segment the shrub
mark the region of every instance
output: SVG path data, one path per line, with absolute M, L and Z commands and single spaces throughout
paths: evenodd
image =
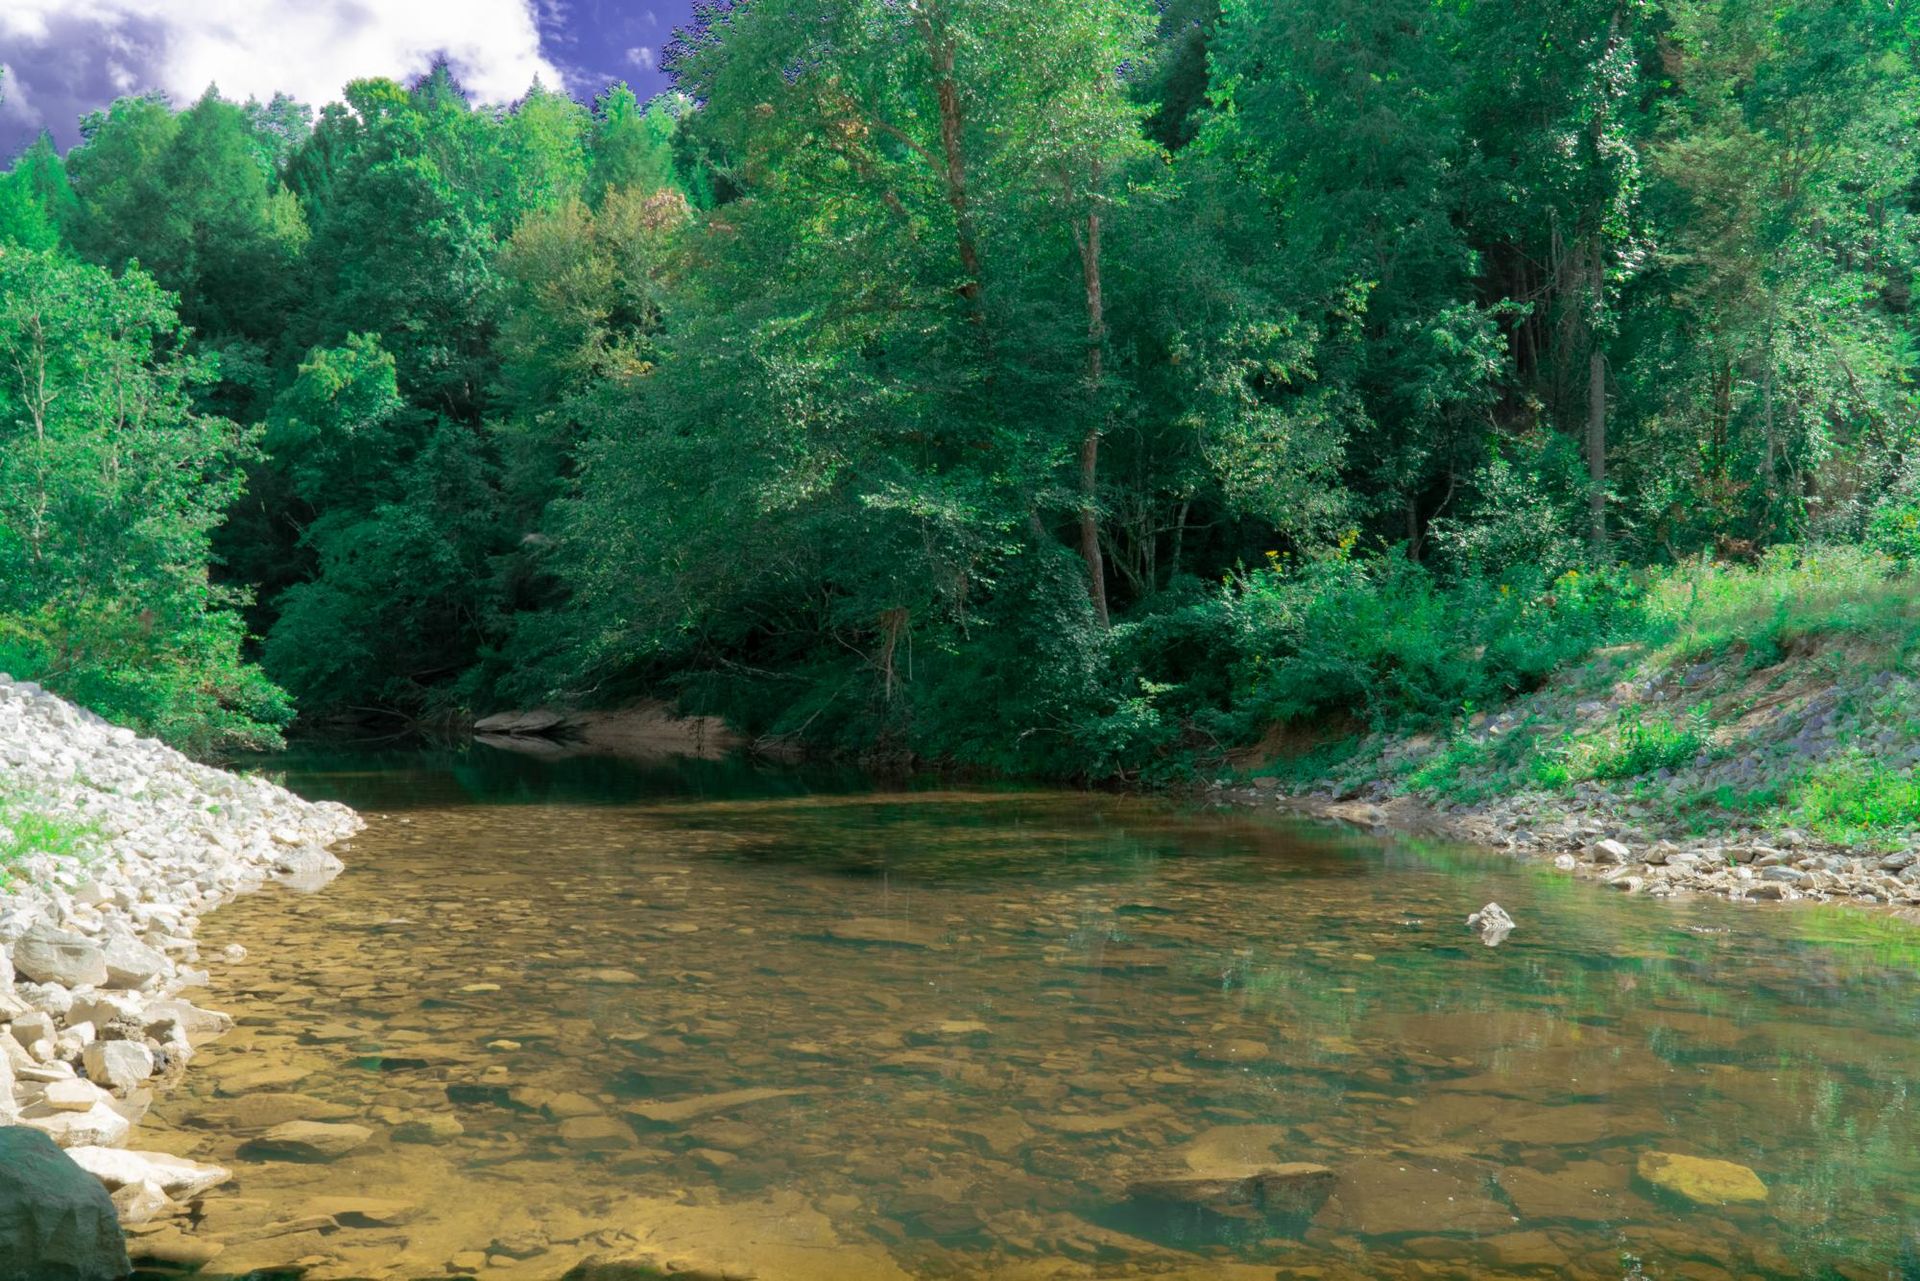
M 1920 775 L 1911 769 L 1898 769 L 1864 756 L 1851 754 L 1826 761 L 1809 773 L 1793 790 L 1787 814 L 1795 822 L 1828 839 L 1842 843 L 1871 842 L 1920 828 Z
M 1223 604 L 1239 654 L 1238 709 L 1257 723 L 1294 720 L 1347 711 L 1379 726 L 1408 721 L 1431 723 L 1447 719 L 1466 704 L 1493 705 L 1539 685 L 1553 669 L 1603 643 L 1637 616 L 1639 590 L 1624 574 L 1569 571 L 1550 580 L 1536 572 L 1516 570 L 1497 580 L 1474 577 L 1445 582 L 1398 551 L 1365 557 L 1346 551 L 1294 566 L 1275 556 L 1267 568 L 1229 578 Z
M 1876 511 L 1870 519 L 1865 542 L 1868 547 L 1904 565 L 1909 565 L 1920 559 L 1920 505 L 1904 503 L 1885 506 Z
M 1571 770 L 1577 776 L 1604 779 L 1633 777 L 1665 769 L 1680 769 L 1712 745 L 1712 726 L 1704 708 L 1696 708 L 1680 719 L 1667 714 L 1646 717 L 1636 708 L 1629 708 L 1623 715 L 1615 735 L 1610 741 L 1603 741 L 1582 754 L 1576 750 Z

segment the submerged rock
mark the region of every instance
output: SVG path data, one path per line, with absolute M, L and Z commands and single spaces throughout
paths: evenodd
M 1752 1169 L 1733 1162 L 1674 1153 L 1654 1151 L 1641 1153 L 1636 1164 L 1636 1173 L 1641 1180 L 1661 1190 L 1696 1204 L 1711 1206 L 1760 1203 L 1768 1199 L 1768 1189 Z
M 358 1148 L 372 1138 L 372 1131 L 366 1127 L 348 1123 L 327 1123 L 307 1121 L 290 1121 L 273 1127 L 243 1147 L 242 1155 L 296 1161 L 330 1161 Z
M 132 1271 L 115 1209 L 104 1187 L 39 1132 L 19 1127 L 0 1128 L 0 1281 L 119 1281 Z
M 1499 946 L 1515 927 L 1515 923 L 1497 902 L 1489 902 L 1480 910 L 1469 915 L 1466 924 L 1480 933 L 1483 944 L 1489 947 Z
M 1129 1184 L 1126 1191 L 1131 1200 L 1198 1207 L 1219 1214 L 1241 1218 L 1262 1214 L 1289 1217 L 1309 1217 L 1318 1212 L 1334 1190 L 1335 1176 L 1329 1167 L 1311 1163 L 1286 1163 L 1267 1167 L 1224 1168 L 1207 1171 L 1189 1171 L 1137 1180 Z

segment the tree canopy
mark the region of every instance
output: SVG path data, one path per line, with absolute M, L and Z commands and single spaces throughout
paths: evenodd
M 1920 29 L 1904 9 L 1849 0 L 1553 0 L 1435 5 L 1419 0 L 1027 0 L 744 0 L 702 8 L 667 57 L 678 91 L 646 104 L 617 84 L 586 105 L 540 84 L 507 109 L 476 107 L 444 67 L 412 85 L 359 80 L 333 105 L 127 98 L 88 118 L 69 155 L 37 143 L 0 180 L 0 290 L 8 447 L 2 616 L 53 654 L 66 610 L 95 618 L 155 590 L 155 634 L 224 666 L 251 654 L 313 721 L 664 693 L 760 732 L 1001 768 L 1099 774 L 1174 767 L 1334 703 L 1337 663 L 1289 685 L 1273 673 L 1355 589 L 1565 608 L 1563 577 L 1807 540 L 1859 540 L 1920 503 L 1913 451 Z M 33 408 L 33 360 L 72 382 L 53 410 Z M 285 712 L 248 668 L 244 714 L 274 724 Z M 1538 679 L 1538 663 L 1518 660 L 1495 683 Z

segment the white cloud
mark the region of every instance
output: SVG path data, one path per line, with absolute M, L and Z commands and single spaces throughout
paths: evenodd
M 628 64 L 643 70 L 651 70 L 655 64 L 655 54 L 652 48 L 644 46 L 640 46 L 626 50 L 625 58 Z
M 532 0 L 3 0 L 0 4 L 0 34 L 14 63 L 32 65 L 37 46 L 67 65 L 90 60 L 123 92 L 159 89 L 183 105 L 215 83 L 228 98 L 267 97 L 282 90 L 315 105 L 337 100 L 348 80 L 376 75 L 404 79 L 426 71 L 437 56 L 446 56 L 469 91 L 482 101 L 503 102 L 522 96 L 536 75 L 551 86 L 565 86 L 563 74 L 542 53 Z
M 23 85 L 12 67 L 8 63 L 0 62 L 0 117 L 10 117 L 18 121 L 32 123 L 38 118 L 28 99 Z

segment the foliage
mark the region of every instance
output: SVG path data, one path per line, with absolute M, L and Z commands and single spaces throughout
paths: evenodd
M 48 813 L 43 805 L 33 796 L 12 792 L 0 792 L 0 890 L 8 888 L 19 878 L 18 866 L 25 858 L 41 855 L 84 862 L 91 854 L 102 833 L 97 824 Z
M 1841 755 L 1821 763 L 1793 787 L 1790 801 L 1783 807 L 1785 816 L 1825 839 L 1841 843 L 1875 843 L 1899 839 L 1920 828 L 1920 774 L 1909 768 L 1898 768 L 1858 753 Z
M 1497 581 L 1477 577 L 1445 582 L 1398 550 L 1368 557 L 1344 549 L 1336 554 L 1295 564 L 1272 552 L 1268 567 L 1229 579 L 1224 607 L 1242 660 L 1240 706 L 1252 725 L 1347 711 L 1378 725 L 1443 720 L 1464 707 L 1492 705 L 1533 687 L 1559 665 L 1601 643 L 1634 615 L 1636 586 L 1623 575 L 1568 572 L 1551 581 L 1518 569 Z
M 0 669 L 43 682 L 102 713 L 204 752 L 272 743 L 290 714 L 283 696 L 241 655 L 243 594 L 209 581 L 210 536 L 238 489 L 238 466 L 253 450 L 252 434 L 192 408 L 193 391 L 213 378 L 208 362 L 185 352 L 170 298 L 142 273 L 111 274 L 50 252 L 0 246 Z
M 1610 640 L 1767 666 L 1813 630 L 1909 628 L 1911 597 L 1887 589 L 1917 549 L 1914 273 L 1920 261 L 1920 37 L 1900 7 L 1833 0 L 1523 0 L 1499 7 L 1398 0 L 1032 0 L 797 0 L 781 5 L 703 5 L 667 56 L 677 90 L 647 103 L 614 84 L 587 106 L 538 85 L 508 107 L 475 107 L 444 65 L 411 84 L 362 79 L 331 105 L 127 98 L 88 118 L 70 154 L 37 144 L 0 179 L 6 310 L 59 286 L 110 315 L 141 297 L 151 354 L 68 323 L 49 352 L 69 378 L 139 367 L 164 414 L 112 448 L 74 395 L 61 443 L 11 449 L 0 557 L 58 548 L 71 569 L 3 583 L 10 652 L 182 736 L 227 741 L 286 712 L 240 655 L 245 635 L 311 721 L 668 693 L 767 735 L 999 769 L 1148 779 L 1195 771 L 1281 722 L 1455 727 Z M 1540 783 L 1657 769 L 1700 745 L 1689 722 L 1648 720 L 1590 744 L 1502 743 Z M 130 478 L 99 463 L 119 447 L 140 461 Z
M 1705 708 L 1695 708 L 1681 718 L 1664 712 L 1648 716 L 1638 708 L 1628 708 L 1611 735 L 1599 742 L 1578 746 L 1567 756 L 1571 778 L 1617 779 L 1676 769 L 1688 764 L 1712 746 L 1712 725 Z

